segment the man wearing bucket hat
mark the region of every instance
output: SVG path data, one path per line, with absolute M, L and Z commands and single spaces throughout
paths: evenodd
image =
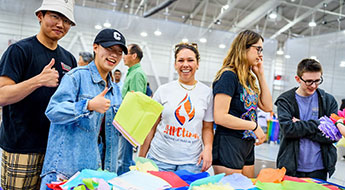
M 113 119 L 122 101 L 121 92 L 118 86 L 112 79 L 111 71 L 120 63 L 123 53 L 127 54 L 126 42 L 124 37 L 119 31 L 112 29 L 105 29 L 98 33 L 94 41 L 93 49 L 95 57 L 93 61 L 86 66 L 78 67 L 66 74 L 62 80 L 57 90 L 50 100 L 46 110 L 46 115 L 51 122 L 47 148 L 41 176 L 42 177 L 41 190 L 48 189 L 47 184 L 72 177 L 75 173 L 84 169 L 91 169 L 96 170 L 99 168 L 112 172 L 116 172 L 119 143 L 119 133 L 112 124 Z
M 1 180 L 1 186 L 5 189 L 39 189 L 41 171 L 46 148 L 49 128 L 49 122 L 44 113 L 50 98 L 55 91 L 63 76 L 67 72 L 78 65 L 73 55 L 58 45 L 58 41 L 66 35 L 69 30 L 75 23 L 73 15 L 74 1 L 70 0 L 43 0 L 41 7 L 35 12 L 40 24 L 40 29 L 37 35 L 22 40 L 9 46 L 3 55 L 0 61 L 0 106 L 3 106 L 3 121 L 0 127 L 0 146 L 3 150 L 2 157 Z

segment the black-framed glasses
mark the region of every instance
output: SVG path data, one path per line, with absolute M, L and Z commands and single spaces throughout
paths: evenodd
M 258 46 L 252 45 L 249 47 L 255 47 L 257 51 L 258 54 L 261 54 L 263 51 L 264 50 L 262 46 Z
M 57 23 L 57 21 L 58 23 L 61 19 L 63 23 L 65 26 L 71 26 L 73 23 L 67 18 L 54 12 L 49 12 L 48 14 L 53 22 Z
M 321 78 L 316 80 L 305 80 L 301 78 L 303 77 L 298 77 L 308 86 L 310 86 L 315 83 L 315 85 L 319 85 L 322 84 L 323 80 L 323 79 L 322 75 Z
M 175 51 L 181 47 L 189 47 L 187 46 L 191 47 L 195 47 L 193 48 L 198 49 L 198 47 L 197 43 L 178 43 L 180 44 L 176 44 L 174 49 Z

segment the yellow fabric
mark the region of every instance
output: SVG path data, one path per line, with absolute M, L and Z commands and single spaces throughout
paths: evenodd
M 337 143 L 337 147 L 345 147 L 345 139 L 343 136 Z
M 125 97 L 114 119 L 114 126 L 116 122 L 124 131 L 119 130 L 126 138 L 131 144 L 135 146 L 142 145 L 146 137 L 163 110 L 163 106 L 149 97 L 144 94 L 140 92 L 128 92 Z

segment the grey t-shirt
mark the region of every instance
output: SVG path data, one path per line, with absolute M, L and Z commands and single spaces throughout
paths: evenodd
M 300 139 L 299 148 L 300 146 L 298 161 L 297 171 L 302 172 L 310 172 L 322 169 L 324 169 L 321 152 L 320 145 L 319 143 L 310 140 L 306 138 Z M 318 96 L 316 92 L 312 95 L 308 96 L 301 96 L 296 93 L 295 95 L 299 108 L 300 116 L 300 120 L 306 121 L 309 120 L 318 120 L 319 107 L 318 106 Z

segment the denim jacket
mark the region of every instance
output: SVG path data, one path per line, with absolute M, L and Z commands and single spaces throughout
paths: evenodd
M 105 152 L 104 169 L 112 172 L 116 172 L 117 165 L 118 143 L 119 133 L 112 124 L 113 119 L 122 101 L 121 94 L 119 87 L 112 80 L 108 74 L 108 91 L 104 97 L 112 101 L 109 109 L 103 114 L 93 111 L 87 110 L 88 102 L 103 91 L 105 87 L 105 82 L 101 77 L 93 61 L 89 65 L 73 69 L 64 76 L 59 87 L 51 99 L 45 113 L 51 123 L 48 140 L 48 143 L 43 167 L 41 177 L 53 172 L 64 175 L 65 177 L 69 178 L 76 172 L 86 168 L 95 170 L 101 167 L 101 163 L 100 152 L 98 146 L 98 138 L 103 118 L 105 115 Z

